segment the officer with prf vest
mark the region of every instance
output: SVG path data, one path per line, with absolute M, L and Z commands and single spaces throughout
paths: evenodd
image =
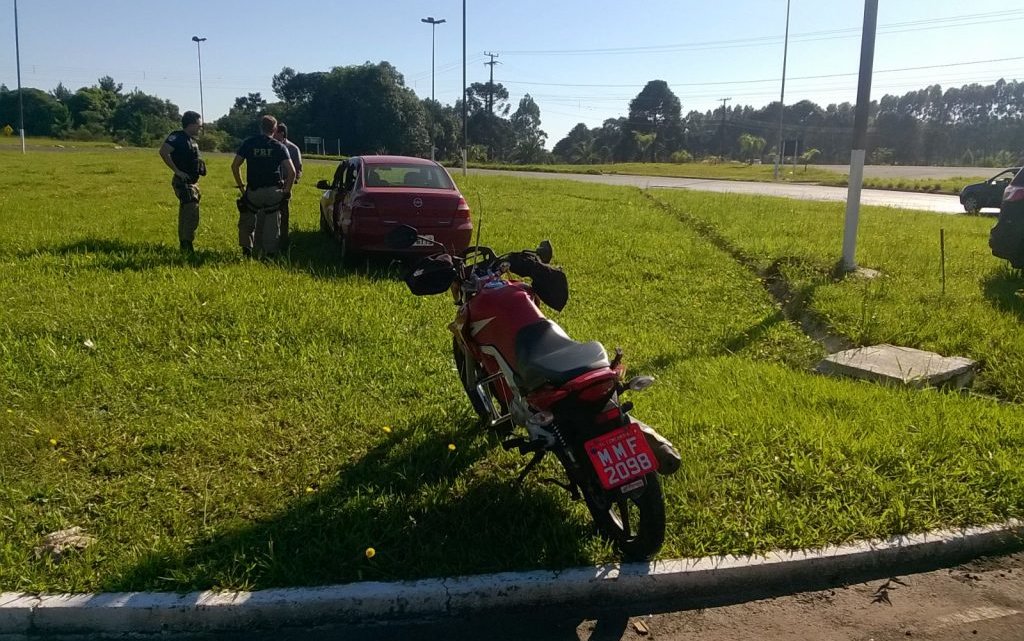
M 277 255 L 280 232 L 280 209 L 282 201 L 289 199 L 296 174 L 287 150 L 283 144 L 272 138 L 278 123 L 274 116 L 264 115 L 260 121 L 261 134 L 246 139 L 238 149 L 231 165 L 236 184 L 242 195 L 238 202 L 239 216 L 239 242 L 244 255 L 251 257 L 258 237 L 266 259 Z M 240 170 L 243 161 L 246 165 L 246 184 L 241 181 Z

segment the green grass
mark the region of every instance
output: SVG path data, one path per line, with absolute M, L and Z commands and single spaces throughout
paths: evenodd
M 717 196 L 713 203 L 698 193 L 665 190 L 654 195 L 680 215 L 699 221 L 761 269 L 777 264 L 791 283 L 807 298 L 809 309 L 840 334 L 859 344 L 892 343 L 976 359 L 983 365 L 975 388 L 1018 403 L 1024 401 L 1024 336 L 1020 332 L 1024 311 L 1024 278 L 990 253 L 987 241 L 992 219 L 942 215 L 878 207 L 862 207 L 857 248 L 857 263 L 884 273 L 879 280 L 833 280 L 830 272 L 841 254 L 844 204 L 820 204 L 773 198 L 749 199 L 726 195 Z M 943 294 L 940 234 L 945 236 L 945 290 Z
M 958 176 L 949 178 L 922 178 L 918 179 L 897 177 L 888 178 L 866 177 L 863 182 L 863 188 L 916 192 L 958 195 L 965 185 L 986 181 L 988 177 L 982 176 Z M 838 186 L 847 186 L 848 182 L 846 176 L 836 180 L 823 180 L 822 184 Z
M 236 245 L 234 198 L 227 157 L 213 157 L 205 180 L 196 259 L 185 259 L 174 250 L 176 204 L 156 153 L 21 154 L 0 150 L 6 171 L 0 174 L 0 301 L 0 590 L 258 588 L 570 566 L 616 558 L 591 532 L 585 508 L 537 479 L 559 473 L 549 464 L 517 491 L 510 485 L 523 461 L 479 431 L 452 369 L 446 325 L 454 309 L 445 297 L 413 298 L 386 262 L 350 271 L 338 267 L 335 247 L 316 231 L 316 181 L 333 173 L 331 165 L 310 165 L 293 201 L 294 247 L 289 261 L 275 264 L 241 261 Z M 786 276 L 813 282 L 829 255 L 826 230 L 837 221 L 837 206 L 701 194 L 654 193 L 669 211 L 638 190 L 561 182 L 456 175 L 483 228 L 483 241 L 499 249 L 530 247 L 548 236 L 573 285 L 570 303 L 556 318 L 572 336 L 624 347 L 632 372 L 655 374 L 660 383 L 635 399 L 638 415 L 675 441 L 687 463 L 665 482 L 669 529 L 663 557 L 739 553 L 824 544 L 943 526 L 985 523 L 1024 514 L 1024 414 L 1017 405 L 955 394 L 911 391 L 823 378 L 808 372 L 823 350 L 783 318 L 754 273 L 705 238 L 679 211 L 713 225 L 737 244 L 748 230 L 747 253 L 766 263 L 776 255 L 803 257 Z M 944 300 L 957 318 L 982 309 L 968 291 L 1003 273 L 977 249 L 983 221 L 867 210 L 863 238 L 877 226 L 925 254 L 933 243 L 920 230 L 948 223 L 950 290 Z M 57 564 L 32 554 L 44 534 L 76 524 L 98 538 L 96 545 Z M 922 295 L 916 272 L 870 289 L 871 328 L 899 322 L 874 308 L 906 288 L 911 302 Z M 1020 320 L 1020 307 L 1007 299 L 970 330 L 979 337 Z M 862 307 L 864 285 L 826 285 L 838 293 L 828 307 L 841 330 L 848 306 Z M 929 332 L 955 342 L 960 325 L 945 325 L 929 293 L 911 313 L 933 317 Z M 791 214 L 803 224 L 798 229 L 781 223 Z M 868 242 L 863 263 L 877 265 Z

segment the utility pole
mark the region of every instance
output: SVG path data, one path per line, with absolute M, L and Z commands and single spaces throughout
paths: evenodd
M 782 152 L 783 150 L 783 124 L 786 66 L 788 50 L 788 39 L 790 8 L 790 0 L 787 0 L 786 20 L 782 74 L 782 80 L 780 98 L 780 108 L 779 125 L 778 144 L 774 169 L 774 179 L 778 180 L 779 176 Z
M 854 133 L 851 157 L 843 240 L 842 267 L 846 272 L 856 270 L 855 252 L 864 164 L 866 152 L 867 130 L 874 49 L 877 21 L 878 0 L 865 0 L 865 5 L 857 100 L 855 110 Z
M 15 29 L 16 51 L 17 82 L 18 86 L 19 114 L 19 128 L 21 143 L 22 153 L 26 154 L 26 149 L 24 119 L 23 94 L 21 85 L 20 64 L 20 49 L 18 29 L 18 23 L 17 0 L 14 0 L 14 15 Z
M 500 55 L 496 53 L 484 52 L 484 55 L 490 57 L 490 61 L 483 63 L 490 67 L 490 78 L 488 88 L 488 95 L 487 106 L 489 113 L 493 113 L 493 96 L 494 90 L 493 73 L 494 65 L 501 64 L 494 59 Z
M 726 117 L 726 103 L 733 99 L 730 97 L 719 99 L 723 102 L 722 113 L 722 117 L 720 125 L 720 152 L 719 156 L 724 158 L 725 123 Z
M 464 177 L 468 172 L 467 168 L 468 148 L 468 131 L 466 93 L 466 0 L 462 0 L 462 16 L 463 26 L 462 30 L 463 60 L 463 89 L 462 104 L 463 136 L 462 167 Z

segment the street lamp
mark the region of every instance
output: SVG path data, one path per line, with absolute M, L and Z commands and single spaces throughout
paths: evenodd
M 431 67 L 431 101 L 435 102 L 435 34 L 437 25 L 445 23 L 446 19 L 438 19 L 431 16 L 421 19 L 421 22 L 430 24 L 432 28 Z M 435 160 L 435 152 L 436 148 L 433 127 L 431 127 L 431 160 Z
M 205 41 L 208 39 L 204 37 L 193 36 L 191 40 L 197 44 L 197 49 L 199 72 L 199 82 L 201 106 L 201 118 L 205 126 L 205 117 L 203 99 L 202 74 L 201 59 L 201 47 L 200 43 Z
M 432 17 L 422 18 L 421 22 L 429 24 L 432 26 L 432 55 L 431 59 L 432 63 L 431 88 L 431 96 L 432 102 L 435 98 L 434 90 L 435 88 L 434 84 L 435 38 L 435 31 L 436 25 L 445 23 L 446 19 L 436 19 Z

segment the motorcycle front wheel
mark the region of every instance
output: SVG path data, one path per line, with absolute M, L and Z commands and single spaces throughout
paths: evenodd
M 652 472 L 644 477 L 645 483 L 643 490 L 629 495 L 618 495 L 616 491 L 605 491 L 598 486 L 579 487 L 599 533 L 613 544 L 622 554 L 625 559 L 631 561 L 648 561 L 662 548 L 665 536 L 665 505 L 658 475 Z
M 472 358 L 467 358 L 457 338 L 453 337 L 452 349 L 454 360 L 462 386 L 476 413 L 482 420 L 489 421 L 491 417 L 487 407 L 487 401 L 493 404 L 496 400 L 503 413 L 507 411 L 507 405 L 500 399 L 496 399 L 491 392 L 490 385 L 486 390 L 487 400 L 481 398 L 476 389 L 477 382 L 485 377 L 485 373 Z

